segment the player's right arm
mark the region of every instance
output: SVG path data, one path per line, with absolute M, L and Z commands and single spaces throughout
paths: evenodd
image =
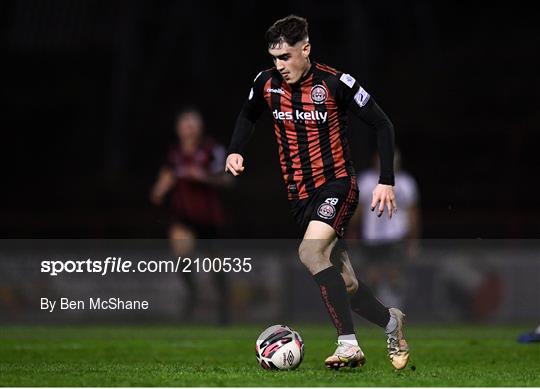
M 236 176 L 240 175 L 244 170 L 244 159 L 242 155 L 243 150 L 252 134 L 255 124 L 267 105 L 264 99 L 263 90 L 264 85 L 268 78 L 267 72 L 260 72 L 254 80 L 254 84 L 249 93 L 248 99 L 244 104 L 237 118 L 234 131 L 229 145 L 225 167 L 225 170 Z
M 150 199 L 153 204 L 158 205 L 162 204 L 164 197 L 175 184 L 175 178 L 172 169 L 167 166 L 163 166 L 160 170 L 158 177 L 151 191 L 150 195 Z

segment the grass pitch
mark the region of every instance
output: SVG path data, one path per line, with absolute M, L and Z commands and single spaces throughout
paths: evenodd
M 366 365 L 362 368 L 333 371 L 325 369 L 322 362 L 334 349 L 335 334 L 330 325 L 321 327 L 296 325 L 306 344 L 306 354 L 302 365 L 295 371 L 264 371 L 256 362 L 254 344 L 258 334 L 265 328 L 257 326 L 244 327 L 98 326 L 70 327 L 0 327 L 0 385 L 5 386 L 329 386 L 540 386 L 540 344 L 518 344 L 515 340 L 519 333 L 526 331 L 528 327 L 408 327 L 406 332 L 411 348 L 411 359 L 408 367 L 400 372 L 394 372 L 386 356 L 385 337 L 377 328 L 358 328 L 358 336 L 367 359 Z

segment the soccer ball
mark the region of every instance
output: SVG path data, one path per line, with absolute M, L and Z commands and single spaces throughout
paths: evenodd
M 298 332 L 285 325 L 274 325 L 264 330 L 259 336 L 256 342 L 256 353 L 257 359 L 261 367 L 265 369 L 280 370 L 286 370 L 298 368 L 303 359 L 304 353 L 304 343 Z

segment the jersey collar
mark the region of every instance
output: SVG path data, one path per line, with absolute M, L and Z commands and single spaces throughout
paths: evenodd
M 310 67 L 307 73 L 299 79 L 297 83 L 293 85 L 300 85 L 312 75 L 316 64 L 315 62 L 311 62 Z

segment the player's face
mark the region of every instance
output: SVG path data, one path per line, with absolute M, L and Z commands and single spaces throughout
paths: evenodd
M 181 140 L 186 141 L 193 139 L 199 138 L 202 134 L 203 127 L 202 119 L 198 114 L 194 113 L 187 113 L 180 117 L 177 121 L 176 127 L 176 131 L 178 136 Z
M 285 42 L 269 49 L 268 51 L 272 58 L 277 69 L 288 84 L 293 84 L 299 81 L 302 76 L 309 70 L 310 64 L 309 60 L 310 46 L 309 42 L 301 41 L 292 46 L 289 45 Z

